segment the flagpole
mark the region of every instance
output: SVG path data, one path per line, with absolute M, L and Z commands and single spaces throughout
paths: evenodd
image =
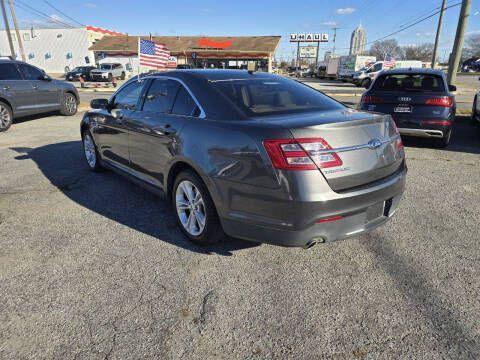
M 138 64 L 137 68 L 138 74 L 138 82 L 140 82 L 140 37 L 139 35 L 138 39 L 137 56 Z

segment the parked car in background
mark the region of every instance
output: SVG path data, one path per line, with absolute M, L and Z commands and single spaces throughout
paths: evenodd
M 90 71 L 91 81 L 106 81 L 111 82 L 114 78 L 123 80 L 126 76 L 125 70 L 122 64 L 118 63 L 104 63 L 99 65 L 97 69 Z
M 257 242 L 268 242 L 288 246 L 310 247 L 319 242 L 339 240 L 368 231 L 385 223 L 394 213 L 404 190 L 406 174 L 404 151 L 400 136 L 390 116 L 353 110 L 313 89 L 299 82 L 273 74 L 232 70 L 184 70 L 159 73 L 128 81 L 109 99 L 92 100 L 92 111 L 85 113 L 80 127 L 86 161 L 91 170 L 98 171 L 103 166 L 114 170 L 153 191 L 165 193 L 171 201 L 179 227 L 188 239 L 203 245 L 218 241 L 224 234 Z
M 473 57 L 468 59 L 463 62 L 461 68 L 462 72 L 480 72 L 480 58 L 476 57 Z
M 423 67 L 421 61 L 413 60 L 399 60 L 395 62 L 394 66 L 390 68 L 386 68 L 383 61 L 378 61 L 370 65 L 363 68 L 357 72 L 354 73 L 352 80 L 355 85 L 364 87 L 368 89 L 372 82 L 379 73 L 383 70 L 393 69 L 398 68 L 417 68 L 421 69 Z
M 313 68 L 305 68 L 307 69 L 302 69 L 301 72 L 301 76 L 304 77 L 311 77 L 315 76 L 315 72 Z
M 90 72 L 97 68 L 94 66 L 78 66 L 80 67 L 76 67 L 72 70 L 66 73 L 65 78 L 68 81 L 75 81 L 79 80 L 80 76 L 83 76 L 86 81 L 90 81 L 91 80 L 90 76 Z
M 472 110 L 472 120 L 473 120 L 478 123 L 480 123 L 480 90 L 478 90 L 474 98 Z
M 448 85 L 444 74 L 441 70 L 425 69 L 396 69 L 381 72 L 371 86 L 362 96 L 359 107 L 363 110 L 373 111 L 392 115 L 401 135 L 431 138 L 435 139 L 439 146 L 444 147 L 448 145 L 450 141 L 456 110 L 455 98 L 451 92 L 456 90 L 456 86 Z
M 193 67 L 192 65 L 186 64 L 179 64 L 175 67 L 178 69 L 192 69 Z
M 79 103 L 79 96 L 77 91 L 73 85 L 61 80 L 54 80 L 42 70 L 36 67 L 20 61 L 6 60 L 0 60 L 0 131 L 5 131 L 10 127 L 14 119 L 24 116 L 58 111 L 63 115 L 74 115 L 77 111 L 77 107 Z

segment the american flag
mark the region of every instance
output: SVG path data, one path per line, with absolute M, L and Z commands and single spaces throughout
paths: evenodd
M 149 40 L 139 39 L 139 62 L 141 66 L 148 66 L 153 67 L 157 69 L 162 68 L 166 68 L 167 66 L 170 53 L 167 47 L 163 44 L 158 44 L 154 42 Z
M 384 59 L 383 66 L 385 68 L 391 68 L 395 66 L 396 60 L 392 56 L 388 55 L 386 55 Z

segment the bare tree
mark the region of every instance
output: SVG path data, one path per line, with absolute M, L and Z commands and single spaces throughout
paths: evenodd
M 397 40 L 393 39 L 389 40 L 378 41 L 372 44 L 369 51 L 369 55 L 374 56 L 379 60 L 383 60 L 387 55 L 389 55 L 397 59 L 403 58 L 403 53 L 402 49 L 398 44 Z
M 433 50 L 434 45 L 431 43 L 425 43 L 420 45 L 410 45 L 402 47 L 405 59 L 410 60 L 418 60 L 426 62 L 431 61 Z
M 466 40 L 467 45 L 467 49 L 465 49 L 469 56 L 480 56 L 480 32 L 476 32 L 474 33 L 469 35 Z

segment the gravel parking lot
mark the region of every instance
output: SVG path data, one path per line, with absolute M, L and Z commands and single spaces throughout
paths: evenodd
M 406 193 L 394 219 L 385 226 L 359 238 L 316 246 L 309 250 L 284 248 L 229 239 L 210 249 L 198 248 L 183 239 L 165 202 L 111 172 L 90 173 L 83 158 L 79 133 L 80 114 L 70 118 L 57 116 L 27 119 L 13 125 L 8 132 L 0 134 L 0 358 L 154 359 L 188 359 L 373 358 L 480 359 L 480 131 L 466 119 L 460 119 L 454 130 L 452 144 L 447 150 L 438 150 L 420 140 L 406 141 L 409 172 Z

